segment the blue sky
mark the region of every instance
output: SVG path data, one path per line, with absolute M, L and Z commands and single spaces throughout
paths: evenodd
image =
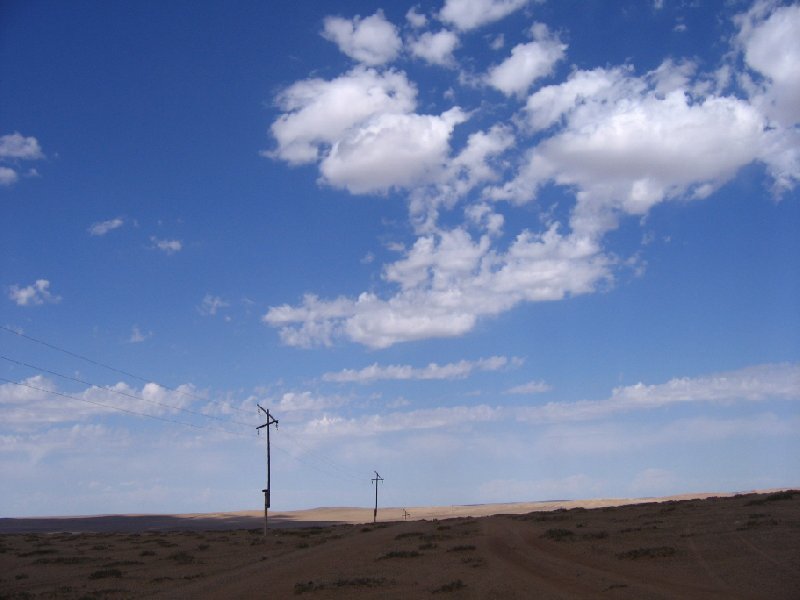
M 0 410 L 0 515 L 237 510 L 261 507 L 265 460 L 257 402 L 281 420 L 273 441 L 273 508 L 371 504 L 373 469 L 386 479 L 381 501 L 396 506 L 746 490 L 800 484 L 800 197 L 800 4 L 774 2 L 534 2 L 523 0 L 447 0 L 432 3 L 190 2 L 4 2 L 0 22 Z

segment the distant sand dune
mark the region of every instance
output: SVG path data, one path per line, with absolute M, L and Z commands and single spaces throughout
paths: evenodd
M 102 515 L 66 517 L 0 518 L 0 533 L 51 532 L 129 532 L 178 529 L 183 530 L 206 530 L 245 529 L 263 527 L 263 510 L 251 510 L 219 513 Z M 521 514 L 537 511 L 580 508 L 597 508 L 635 504 L 645 502 L 658 502 L 705 499 L 711 497 L 731 497 L 734 493 L 689 493 L 655 498 L 631 498 L 545 501 L 423 507 L 379 507 L 378 516 L 380 521 L 404 521 L 404 509 L 408 514 L 408 521 L 489 516 L 499 514 Z M 269 527 L 280 528 L 325 525 L 371 523 L 373 519 L 373 508 L 348 507 L 322 507 L 306 510 L 269 512 Z M 776 488 L 749 493 L 769 493 L 781 490 Z

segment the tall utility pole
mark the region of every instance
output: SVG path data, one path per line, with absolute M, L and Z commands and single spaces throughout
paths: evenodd
M 262 490 L 265 496 L 264 521 L 264 535 L 267 536 L 268 518 L 268 510 L 270 506 L 270 426 L 274 424 L 277 431 L 278 425 L 278 420 L 273 417 L 269 411 L 257 404 L 259 410 L 265 413 L 266 417 L 266 422 L 256 428 L 259 435 L 261 429 L 266 427 L 267 473 L 267 481 L 266 488 Z
M 375 486 L 375 505 L 373 519 L 373 523 L 375 523 L 377 518 L 378 494 L 378 482 L 384 480 L 380 476 L 377 471 L 374 470 L 376 477 L 371 479 Z

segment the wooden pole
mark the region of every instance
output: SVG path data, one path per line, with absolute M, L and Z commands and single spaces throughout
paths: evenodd
M 262 490 L 265 496 L 264 519 L 264 536 L 267 536 L 268 526 L 268 512 L 271 502 L 270 488 L 271 484 L 270 478 L 271 474 L 270 436 L 270 426 L 274 424 L 278 429 L 278 420 L 273 417 L 270 412 L 259 405 L 257 405 L 260 411 L 264 412 L 266 416 L 266 422 L 255 429 L 259 430 L 266 427 L 267 470 L 267 484 L 266 488 Z
M 374 470 L 376 477 L 371 479 L 375 486 L 375 506 L 373 516 L 373 522 L 375 525 L 377 517 L 378 495 L 378 482 L 384 480 L 380 476 L 377 471 Z

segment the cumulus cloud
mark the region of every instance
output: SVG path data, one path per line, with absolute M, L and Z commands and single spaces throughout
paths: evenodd
M 549 31 L 546 25 L 538 23 L 532 27 L 531 31 L 534 41 L 516 46 L 512 49 L 511 54 L 506 60 L 490 69 L 486 77 L 487 83 L 507 95 L 523 95 L 536 80 L 551 74 L 556 63 L 563 59 L 567 46 Z
M 124 220 L 119 217 L 109 220 L 93 223 L 88 230 L 91 236 L 103 236 L 115 229 L 122 227 L 124 224 Z
M 343 53 L 357 61 L 367 65 L 381 65 L 391 61 L 397 56 L 403 46 L 395 26 L 384 18 L 383 12 L 379 10 L 374 14 L 363 19 L 356 15 L 352 20 L 339 17 L 327 17 L 324 21 L 323 37 L 335 43 Z
M 545 88 L 532 95 L 527 105 L 533 129 L 542 129 L 563 119 L 563 127 L 532 149 L 515 179 L 489 193 L 492 198 L 526 202 L 534 199 L 540 186 L 549 181 L 576 189 L 576 204 L 569 221 L 573 231 L 597 237 L 615 227 L 619 214 L 642 215 L 659 202 L 676 197 L 705 197 L 744 166 L 763 157 L 766 124 L 763 115 L 748 102 L 732 96 L 711 96 L 696 98 L 682 86 L 671 90 L 663 88 L 666 81 L 681 82 L 683 77 L 667 78 L 663 68 L 639 78 L 622 69 L 575 72 L 566 83 Z
M 610 277 L 609 260 L 592 239 L 571 235 L 561 235 L 555 226 L 541 235 L 526 231 L 517 236 L 504 254 L 493 250 L 488 234 L 475 239 L 462 228 L 420 237 L 403 259 L 387 266 L 384 275 L 385 279 L 398 285 L 400 290 L 386 300 L 372 293 L 363 293 L 356 299 L 340 298 L 329 303 L 307 295 L 299 307 L 283 306 L 271 308 L 264 317 L 265 323 L 279 328 L 283 341 L 290 345 L 307 346 L 330 343 L 339 335 L 374 348 L 383 348 L 403 341 L 460 335 L 472 329 L 479 317 L 498 314 L 524 301 L 555 300 L 594 291 L 599 284 Z
M 47 303 L 60 303 L 61 297 L 50 293 L 50 281 L 45 279 L 38 279 L 31 285 L 23 287 L 16 284 L 10 286 L 9 289 L 8 297 L 19 306 L 26 306 L 41 305 Z
M 501 19 L 516 11 L 529 3 L 529 0 L 446 0 L 445 4 L 439 13 L 439 19 L 444 22 L 449 23 L 462 30 L 470 30 Z
M 137 389 L 123 382 L 105 387 L 92 386 L 76 392 L 69 392 L 61 389 L 51 380 L 40 374 L 14 383 L 0 384 L 0 405 L 3 409 L 4 423 L 19 427 L 43 422 L 78 422 L 96 416 L 124 410 L 158 416 L 171 415 L 190 405 L 195 388 L 187 383 L 169 391 L 155 383 L 148 383 Z
M 0 136 L 0 159 L 5 159 L 36 160 L 45 157 L 36 138 L 31 136 L 26 137 L 18 132 L 13 133 Z
M 705 199 L 748 164 L 764 164 L 778 193 L 794 187 L 800 177 L 800 132 L 795 125 L 798 102 L 782 102 L 794 96 L 797 41 L 789 35 L 800 9 L 761 2 L 736 20 L 739 28 L 726 64 L 713 73 L 700 73 L 694 61 L 668 59 L 650 72 L 637 73 L 633 65 L 575 69 L 561 82 L 529 90 L 565 56 L 566 46 L 543 23 L 532 26 L 532 42 L 516 45 L 507 59 L 489 70 L 483 80 L 508 95 L 527 98 L 523 109 L 514 117 L 460 137 L 458 126 L 476 115 L 457 106 L 439 114 L 418 114 L 416 88 L 404 72 L 359 67 L 331 80 L 309 79 L 293 84 L 277 97 L 281 113 L 270 128 L 278 147 L 268 155 L 294 164 L 317 163 L 322 183 L 360 194 L 381 194 L 391 190 L 408 192 L 409 217 L 417 240 L 400 248 L 401 258 L 382 267 L 382 286 L 357 294 L 325 300 L 309 293 L 298 303 L 271 307 L 262 320 L 279 331 L 284 344 L 306 347 L 348 339 L 378 349 L 413 340 L 464 335 L 481 319 L 505 312 L 524 302 L 556 300 L 605 289 L 614 284 L 616 271 L 632 263 L 607 251 L 607 235 L 627 216 L 641 217 L 664 201 Z M 525 3 L 489 0 L 447 0 L 438 17 L 463 32 L 511 13 Z M 560 186 L 572 203 L 557 214 L 541 206 L 538 226 L 506 233 L 503 200 L 518 204 L 533 203 L 549 185 Z M 441 225 L 440 215 L 463 205 L 463 223 Z M 736 51 L 750 74 L 733 75 Z M 726 92 L 736 80 L 742 85 L 736 94 Z M 429 52 L 422 49 L 411 43 L 411 53 Z M 440 34 L 415 36 L 417 42 Z M 429 55 L 445 59 L 449 52 Z
M 17 182 L 20 177 L 16 167 L 21 162 L 41 159 L 45 157 L 37 139 L 32 136 L 24 136 L 18 132 L 0 136 L 0 163 L 6 163 L 0 165 L 0 185 L 9 186 Z M 32 177 L 39 175 L 35 169 L 29 169 L 27 175 Z
M 412 7 L 407 11 L 406 15 L 406 19 L 409 24 L 410 25 L 415 28 L 420 28 L 424 27 L 427 23 L 427 18 L 424 14 L 417 11 L 417 7 Z
M 19 177 L 16 171 L 9 167 L 4 166 L 0 166 L 0 185 L 8 186 L 14 184 L 18 181 Z
M 511 359 L 501 356 L 495 356 L 490 358 L 473 361 L 462 360 L 458 362 L 441 365 L 433 363 L 421 368 L 416 368 L 409 365 L 391 365 L 381 366 L 376 363 L 359 370 L 346 369 L 338 372 L 331 372 L 323 374 L 323 380 L 332 382 L 345 383 L 351 382 L 366 383 L 382 380 L 440 380 L 466 378 L 475 371 L 496 371 L 512 364 L 519 364 L 519 359 Z
M 266 154 L 293 164 L 311 163 L 315 161 L 350 130 L 376 116 L 388 114 L 406 114 L 412 112 L 416 105 L 416 89 L 403 73 L 388 71 L 380 73 L 373 69 L 358 67 L 347 73 L 330 81 L 315 78 L 296 82 L 277 96 L 278 106 L 283 112 L 271 126 L 271 131 L 278 145 L 276 151 Z
M 329 154 L 321 161 L 320 170 L 325 181 L 333 186 L 345 188 L 356 194 L 386 191 L 394 187 L 407 187 L 419 185 L 435 178 L 442 170 L 449 153 L 449 140 L 455 126 L 467 119 L 465 114 L 457 106 L 440 115 L 396 114 L 379 115 L 351 130 L 333 145 Z
M 747 65 L 765 78 L 761 84 L 756 84 L 753 90 L 754 100 L 767 115 L 786 126 L 791 126 L 800 121 L 800 81 L 796 75 L 800 66 L 800 5 L 778 6 L 771 2 L 756 2 L 751 10 L 737 18 L 740 29 L 737 39 Z
M 409 41 L 409 49 L 411 54 L 422 59 L 431 64 L 446 66 L 454 66 L 454 60 L 453 53 L 459 43 L 458 36 L 453 32 L 445 29 L 436 33 L 428 32 L 423 33 L 418 37 Z

